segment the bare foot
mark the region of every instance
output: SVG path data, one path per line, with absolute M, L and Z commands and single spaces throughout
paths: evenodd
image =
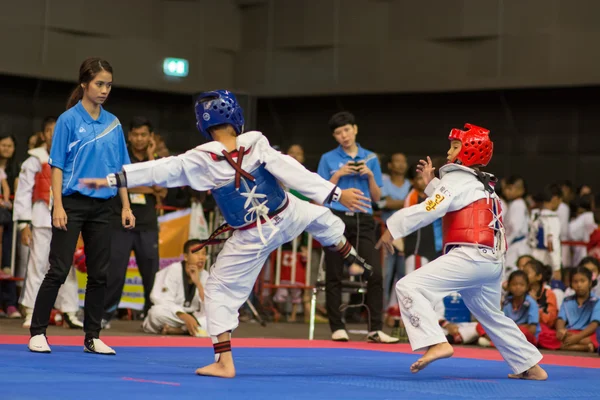
M 533 380 L 543 381 L 547 379 L 548 375 L 545 370 L 536 364 L 535 366 L 524 372 L 519 374 L 509 374 L 508 377 L 512 379 L 516 379 Z
M 452 346 L 446 342 L 442 342 L 434 345 L 430 347 L 423 356 L 416 362 L 411 365 L 410 370 L 412 373 L 416 373 L 424 369 L 427 365 L 436 360 L 446 358 L 452 357 L 454 351 Z
M 233 378 L 236 374 L 232 356 L 230 351 L 226 353 L 220 353 L 219 361 L 196 370 L 196 375 L 208 376 L 212 376 L 224 378 Z
M 178 328 L 170 326 L 166 324 L 167 325 L 164 325 L 162 330 L 161 333 L 163 335 L 180 335 L 186 333 L 180 328 Z

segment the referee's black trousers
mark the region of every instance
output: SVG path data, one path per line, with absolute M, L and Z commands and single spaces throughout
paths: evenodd
M 346 226 L 345 237 L 356 249 L 359 255 L 365 258 L 366 262 L 372 266 L 372 274 L 367 283 L 367 292 L 364 302 L 370 311 L 369 325 L 370 331 L 382 330 L 383 294 L 383 284 L 380 251 L 375 249 L 375 235 L 376 224 L 372 215 L 363 213 L 346 213 L 332 210 L 333 213 L 342 219 Z M 341 256 L 337 251 L 326 250 L 325 256 L 326 266 L 326 306 L 331 332 L 341 329 L 345 329 L 340 308 L 342 301 L 342 281 L 347 272 L 343 267 L 343 261 Z
M 87 270 L 87 279 L 84 314 L 84 330 L 87 338 L 99 338 L 107 278 L 107 273 L 110 260 L 110 220 L 113 213 L 112 203 L 113 199 L 99 199 L 77 194 L 63 197 L 63 206 L 67 216 L 67 231 L 53 227 L 49 261 L 50 267 L 40 287 L 35 304 L 30 331 L 31 335 L 45 334 L 49 321 L 50 315 L 60 287 L 65 281 L 73 263 L 73 257 L 80 233 L 83 237 Z

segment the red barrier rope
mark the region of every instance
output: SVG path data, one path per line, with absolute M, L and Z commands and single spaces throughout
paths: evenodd
M 186 209 L 186 208 L 181 207 L 177 207 L 165 205 L 156 205 L 155 208 L 159 210 L 174 211 Z
M 561 241 L 562 246 L 563 245 L 576 246 L 586 246 L 590 243 L 582 241 Z

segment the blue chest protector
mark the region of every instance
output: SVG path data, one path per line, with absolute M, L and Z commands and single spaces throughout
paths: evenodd
M 286 201 L 286 193 L 273 175 L 265 169 L 264 163 L 258 167 L 249 173 L 255 178 L 254 182 L 241 176 L 239 190 L 235 186 L 235 178 L 226 184 L 213 190 L 212 194 L 223 216 L 228 224 L 236 229 L 255 222 L 259 216 L 265 216 L 274 212 L 280 208 Z

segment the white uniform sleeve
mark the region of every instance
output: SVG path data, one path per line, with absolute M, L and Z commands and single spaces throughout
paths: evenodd
M 560 221 L 558 217 L 554 217 L 550 222 L 551 229 L 550 231 L 552 236 L 548 239 L 552 241 L 552 251 L 550 255 L 551 256 L 553 271 L 557 271 L 560 270 L 562 258 L 561 236 L 561 232 Z
M 456 189 L 452 188 L 443 180 L 438 180 L 436 188 L 430 196 L 424 201 L 418 204 L 400 210 L 395 213 L 387 220 L 386 224 L 394 239 L 404 237 L 417 230 L 432 223 L 446 214 L 454 198 Z M 444 185 L 439 184 L 444 181 Z
M 431 180 L 425 189 L 425 191 L 424 191 L 427 196 L 431 196 L 437 187 L 439 186 L 440 180 L 439 178 L 433 178 L 435 179 Z
M 41 165 L 38 159 L 32 156 L 27 159 L 22 165 L 19 177 L 19 182 L 14 200 L 13 217 L 13 221 L 32 221 L 32 199 L 33 189 L 35 182 L 35 176 L 41 169 Z
M 265 164 L 266 169 L 287 187 L 296 190 L 305 196 L 315 201 L 320 204 L 324 203 L 336 186 L 315 173 L 313 173 L 308 170 L 292 157 L 284 155 L 272 148 L 266 138 L 262 137 L 256 143 L 261 159 Z
M 215 186 L 208 173 L 208 167 L 207 162 L 209 155 L 199 150 L 193 149 L 181 155 L 164 158 L 157 160 L 137 163 L 126 165 L 123 168 L 126 174 L 127 182 L 127 187 L 151 186 L 155 185 L 169 188 L 174 187 L 189 186 L 196 190 L 201 191 L 210 190 Z
M 180 274 L 180 268 L 175 268 L 175 269 L 164 271 L 165 274 L 162 280 L 156 281 L 151 291 L 150 298 L 153 304 L 160 305 L 166 307 L 175 315 L 179 312 L 185 312 L 181 303 L 179 304 L 178 294 L 183 290 L 181 283 L 181 279 L 176 279 L 175 274 Z M 166 268 L 172 268 L 170 266 Z

